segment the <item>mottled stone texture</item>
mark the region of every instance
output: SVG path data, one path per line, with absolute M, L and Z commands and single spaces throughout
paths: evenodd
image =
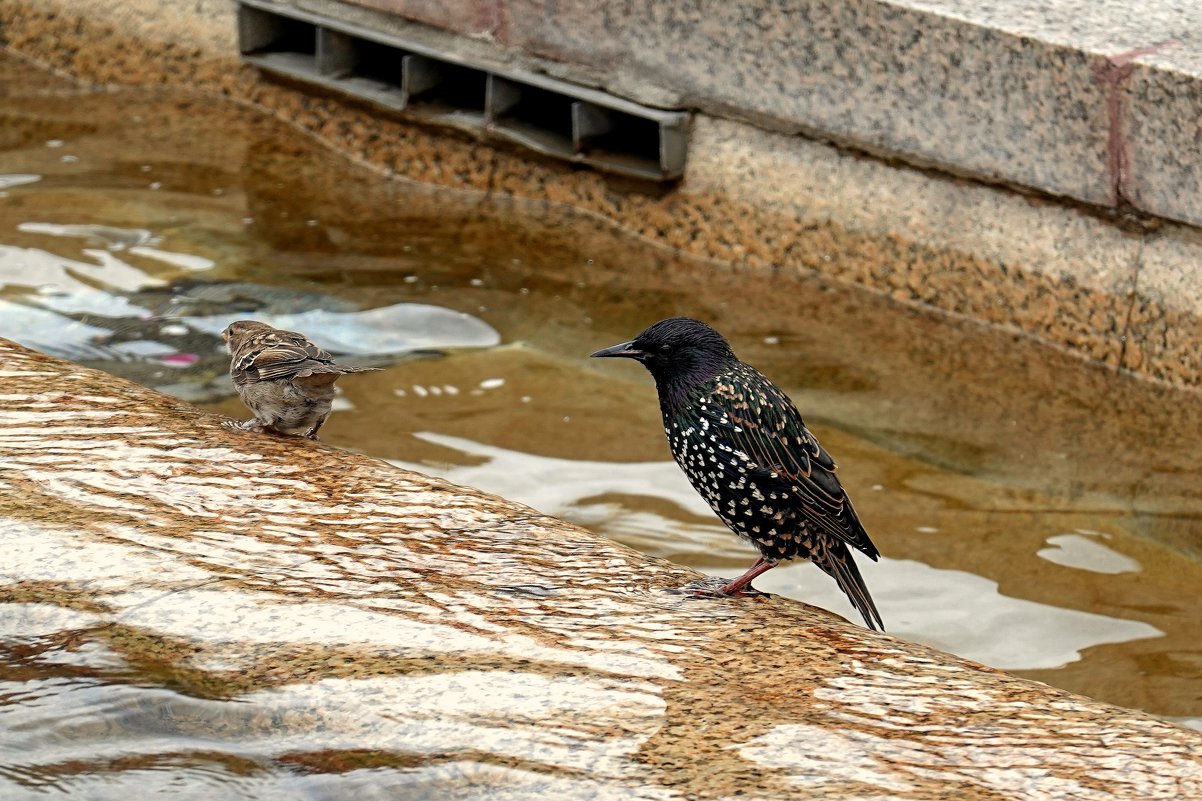
M 977 319 L 1020 328 L 1109 364 L 1122 367 L 1128 311 L 1135 286 L 1141 236 L 1054 203 L 1017 197 L 972 182 L 884 168 L 876 161 L 787 136 L 755 130 L 727 120 L 697 118 L 694 131 L 695 152 L 686 179 L 699 195 L 721 195 L 724 186 L 747 186 L 741 197 L 728 198 L 729 229 L 740 244 L 723 252 L 725 259 L 758 260 L 787 269 L 808 268 L 879 289 L 898 299 L 932 305 Z
M 1097 203 L 1108 202 L 1106 109 L 1102 92 L 1093 80 L 1089 58 L 1081 52 L 873 0 L 734 3 L 714 0 L 691 3 L 668 2 L 598 3 L 587 0 L 508 0 L 509 42 L 548 59 L 584 62 L 619 74 L 627 70 L 680 90 L 692 105 L 826 136 L 879 153 L 895 154 L 991 179 L 1014 182 Z
M 958 0 L 888 3 L 877 0 L 758 2 L 672 2 L 598 3 L 587 0 L 348 0 L 461 33 L 485 34 L 531 54 L 582 67 L 619 93 L 637 92 L 639 83 L 656 84 L 700 109 L 827 137 L 857 148 L 1104 205 L 1130 205 L 1151 213 L 1196 224 L 1202 223 L 1202 108 L 1202 4 L 1147 2 L 1133 15 L 1127 4 L 1064 0 L 1052 4 L 1031 0 L 984 4 Z
M 1202 283 L 1197 274 L 1202 261 L 1202 232 L 1182 226 L 1166 226 L 1163 230 L 1147 236 L 1141 249 L 1137 291 L 1128 322 L 1128 338 L 1125 361 L 1129 368 L 1175 383 L 1199 383 L 1187 377 L 1202 369 L 1202 320 L 1197 312 L 1202 306 Z
M 1122 91 L 1123 143 L 1128 166 L 1125 177 L 1127 200 L 1136 207 L 1154 214 L 1202 225 L 1202 46 L 1191 69 L 1162 68 L 1139 62 L 1133 64 Z
M 470 35 L 498 36 L 502 24 L 505 5 L 504 0 L 355 0 L 357 5 L 403 16 L 408 19 Z
M 7 656 L 38 702 L 10 712 L 37 716 L 17 744 L 0 743 L 0 794 L 10 797 L 30 775 L 47 798 L 115 797 L 99 788 L 154 788 L 154 774 L 188 786 L 187 757 L 235 767 L 205 773 L 206 786 L 260 799 L 330 798 L 395 797 L 549 799 L 893 799 L 967 801 L 1172 801 L 1202 797 L 1202 734 L 1009 675 L 844 622 L 831 614 L 776 596 L 703 602 L 666 591 L 698 575 L 518 505 L 315 442 L 228 430 L 217 418 L 150 390 L 0 341 L 0 518 L 7 551 L 0 589 L 0 614 L 8 631 L 35 632 Z M 109 693 L 83 715 L 77 694 L 100 689 Z M 83 666 L 96 653 L 107 659 L 101 670 Z M 419 774 L 420 790 L 397 781 Z M 286 783 L 259 783 L 282 773 Z

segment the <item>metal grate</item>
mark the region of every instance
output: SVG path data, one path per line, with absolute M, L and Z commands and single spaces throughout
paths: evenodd
M 463 63 L 457 57 L 431 52 L 430 47 L 301 10 L 243 0 L 238 9 L 239 48 L 244 59 L 266 71 L 363 100 L 421 120 L 451 126 L 520 144 L 538 152 L 613 172 L 660 181 L 677 179 L 684 173 L 688 112 L 650 108 L 606 93 L 544 76 Z

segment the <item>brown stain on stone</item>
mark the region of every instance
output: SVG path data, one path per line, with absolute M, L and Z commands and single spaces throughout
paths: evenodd
M 1101 58 L 1093 67 L 1094 80 L 1102 87 L 1106 94 L 1108 126 L 1107 160 L 1111 183 L 1112 204 L 1116 206 L 1135 206 L 1129 187 L 1133 179 L 1130 173 L 1130 145 L 1123 127 L 1125 115 L 1123 107 L 1124 86 L 1132 73 L 1135 60 L 1142 56 L 1154 54 L 1167 47 L 1178 44 L 1175 39 Z

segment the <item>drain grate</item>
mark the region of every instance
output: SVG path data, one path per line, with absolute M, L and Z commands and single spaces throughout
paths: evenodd
M 238 8 L 239 46 L 244 59 L 266 71 L 363 100 L 427 122 L 452 126 L 523 145 L 540 153 L 618 173 L 660 181 L 678 179 L 684 172 L 688 112 L 654 109 L 595 90 L 544 76 L 470 64 L 432 51 L 426 46 L 298 9 L 244 0 Z

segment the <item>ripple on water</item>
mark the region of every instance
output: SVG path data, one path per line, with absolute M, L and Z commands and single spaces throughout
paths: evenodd
M 279 328 L 312 333 L 322 346 L 335 353 L 361 355 L 383 355 L 404 353 L 422 349 L 454 347 L 490 347 L 499 344 L 501 338 L 495 329 L 472 315 L 438 306 L 416 303 L 402 303 L 390 306 L 351 312 L 333 312 L 317 309 L 294 314 L 259 314 L 255 318 Z M 184 317 L 184 322 L 206 332 L 218 334 L 233 321 L 244 318 L 246 313 L 237 312 L 206 317 Z
M 1059 535 L 1048 538 L 1047 542 L 1051 547 L 1038 551 L 1038 556 L 1056 564 L 1097 573 L 1109 574 L 1132 573 L 1140 571 L 1140 565 L 1137 561 L 1117 552 L 1096 540 L 1108 536 L 1097 532 L 1081 530 L 1075 533 Z
M 488 348 L 500 343 L 498 331 L 476 316 L 429 303 L 398 303 L 362 310 L 335 296 L 229 281 L 199 281 L 192 277 L 216 266 L 209 258 L 162 248 L 162 237 L 147 229 L 99 225 L 26 222 L 16 226 L 24 234 L 81 240 L 101 248 L 82 247 L 74 259 L 40 248 L 0 244 L 0 335 L 35 349 L 100 368 L 192 400 L 219 398 L 233 393 L 225 377 L 229 358 L 219 334 L 232 321 L 250 317 L 277 327 L 308 333 L 319 345 L 339 355 L 374 359 L 373 363 L 386 363 L 415 352 L 455 348 Z M 146 262 L 157 262 L 157 269 L 146 268 Z
M 0 176 L 0 191 L 19 186 L 32 184 L 41 180 L 42 176 L 35 174 L 4 174 Z
M 343 801 L 349 797 L 361 801 L 395 801 L 399 798 L 436 798 L 451 801 L 529 801 L 533 799 L 561 799 L 568 801 L 667 801 L 681 797 L 673 791 L 636 784 L 609 782 L 486 763 L 466 758 L 446 758 L 431 764 L 417 764 L 402 754 L 391 760 L 406 767 L 355 768 L 356 763 L 381 761 L 366 754 L 334 752 L 309 758 L 305 753 L 290 758 L 287 771 L 257 772 L 236 757 L 210 754 L 177 754 L 153 760 L 154 768 L 105 772 L 101 770 L 69 777 L 35 777 L 14 771 L 22 780 L 17 785 L 0 773 L 0 792 L 7 798 L 24 798 L 18 793 L 32 785 L 46 789 L 54 788 L 71 797 L 100 801 L 127 801 L 131 797 L 169 798 L 181 801 L 210 801 L 219 797 L 290 801 L 300 798 L 316 801 Z M 326 773 L 326 762 L 335 766 Z

